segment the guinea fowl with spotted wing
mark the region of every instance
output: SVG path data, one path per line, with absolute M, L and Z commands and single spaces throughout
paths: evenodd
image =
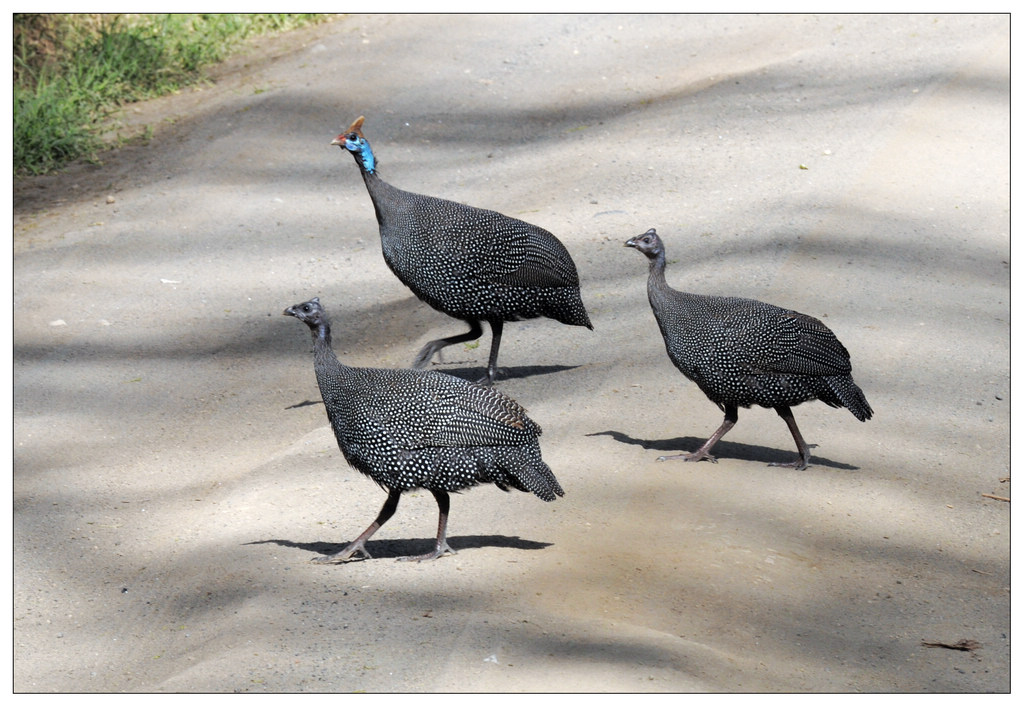
M 861 422 L 871 418 L 873 411 L 852 377 L 848 350 L 822 322 L 813 317 L 752 299 L 692 294 L 672 289 L 665 279 L 665 248 L 654 228 L 627 241 L 624 246 L 635 248 L 649 259 L 648 297 L 671 360 L 686 377 L 695 382 L 705 395 L 726 413 L 722 426 L 694 453 L 660 457 L 687 461 L 716 460 L 709 452 L 738 420 L 738 408 L 755 405 L 773 408 L 787 425 L 798 448 L 799 458 L 791 463 L 771 465 L 805 469 L 810 461 L 809 449 L 798 428 L 790 406 L 816 399 L 832 407 L 846 407 Z
M 538 439 L 542 430 L 516 401 L 501 392 L 438 372 L 349 367 L 339 362 L 331 346 L 331 325 L 318 298 L 287 308 L 284 312 L 309 326 L 313 340 L 314 370 L 330 424 L 346 461 L 388 491 L 388 497 L 374 522 L 355 540 L 336 553 L 315 560 L 319 563 L 340 563 L 358 554 L 370 558 L 364 543 L 395 513 L 402 492 L 417 488 L 429 489 L 439 506 L 439 524 L 434 551 L 405 560 L 431 560 L 453 551 L 447 543 L 447 525 L 451 493 L 489 482 L 508 492 L 510 488 L 532 493 L 548 502 L 565 493 L 542 457 Z
M 361 130 L 364 118 L 360 117 L 331 142 L 354 156 L 373 204 L 379 227 L 383 257 L 392 271 L 421 300 L 441 312 L 465 321 L 470 327 L 468 332 L 428 342 L 414 359 L 413 368 L 421 369 L 428 365 L 435 354 L 447 346 L 477 339 L 482 335 L 482 321 L 488 321 L 493 335 L 486 376 L 479 382 L 492 383 L 497 372 L 497 362 L 504 322 L 546 317 L 568 324 L 593 328 L 581 299 L 577 267 L 563 244 L 545 229 L 496 212 L 398 189 L 380 179 L 376 157 Z

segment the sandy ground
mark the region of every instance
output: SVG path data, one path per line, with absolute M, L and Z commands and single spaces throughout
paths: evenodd
M 14 689 L 18 691 L 630 691 L 1000 692 L 1009 690 L 1009 515 L 1009 481 L 1009 18 L 929 15 L 891 17 L 353 16 L 261 44 L 220 72 L 215 85 L 134 108 L 127 118 L 157 127 L 153 141 L 15 188 L 14 251 Z M 499 387 L 523 403 L 544 429 L 543 453 L 567 492 L 555 504 L 486 486 L 454 497 L 450 529 L 455 555 L 417 566 L 392 558 L 429 547 L 437 518 L 429 493 L 408 494 L 394 519 L 369 544 L 374 560 L 322 567 L 309 561 L 351 539 L 373 519 L 385 494 L 348 467 L 336 447 L 314 384 L 308 332 L 282 309 L 317 294 L 335 316 L 335 349 L 350 364 L 405 367 L 424 342 L 463 327 L 419 303 L 382 262 L 373 210 L 352 159 L 327 143 L 361 113 L 386 179 L 399 187 L 496 209 L 551 229 L 574 253 L 595 332 L 542 320 L 506 326 Z M 693 449 L 720 424 L 722 414 L 669 363 L 646 301 L 644 259 L 622 242 L 652 226 L 666 241 L 674 287 L 764 299 L 823 318 L 845 342 L 876 417 L 865 424 L 816 402 L 795 409 L 815 458 L 804 472 L 766 466 L 795 453 L 785 425 L 771 410 L 749 410 L 717 449 L 719 464 L 656 463 L 657 455 Z M 440 369 L 475 378 L 486 362 L 489 334 L 475 347 L 450 352 Z M 977 641 L 972 652 L 923 645 Z

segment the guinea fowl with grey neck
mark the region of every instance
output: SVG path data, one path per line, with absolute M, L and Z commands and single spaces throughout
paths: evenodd
M 433 560 L 452 550 L 447 542 L 447 525 L 451 493 L 489 482 L 508 492 L 510 488 L 532 493 L 549 502 L 564 492 L 542 456 L 538 441 L 541 429 L 515 400 L 500 392 L 440 372 L 349 367 L 339 362 L 331 346 L 331 330 L 327 315 L 318 298 L 286 308 L 284 312 L 309 326 L 313 341 L 314 371 L 332 430 L 346 461 L 386 490 L 388 496 L 375 521 L 355 540 L 337 552 L 314 560 L 319 563 L 340 563 L 358 554 L 370 558 L 364 543 L 395 513 L 402 492 L 418 488 L 430 490 L 440 510 L 435 548 L 422 556 L 398 558 L 405 560 Z
M 848 350 L 822 322 L 813 317 L 752 299 L 692 294 L 671 289 L 665 278 L 665 248 L 654 228 L 625 242 L 649 258 L 648 297 L 670 358 L 677 368 L 726 414 L 723 423 L 701 447 L 693 453 L 660 457 L 687 461 L 716 460 L 709 452 L 738 420 L 738 408 L 755 405 L 774 409 L 787 424 L 800 455 L 793 463 L 771 465 L 805 469 L 810 461 L 809 449 L 798 428 L 790 406 L 817 399 L 832 407 L 845 407 L 861 422 L 871 418 L 873 411 L 852 377 Z

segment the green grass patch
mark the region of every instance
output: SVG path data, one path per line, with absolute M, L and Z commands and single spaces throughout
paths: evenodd
M 203 80 L 205 69 L 225 59 L 248 38 L 323 21 L 327 16 L 308 14 L 163 14 L 107 15 L 23 14 L 14 14 L 14 169 L 16 175 L 47 173 L 75 159 L 90 158 L 107 146 L 100 138 L 104 121 L 123 104 L 170 93 Z

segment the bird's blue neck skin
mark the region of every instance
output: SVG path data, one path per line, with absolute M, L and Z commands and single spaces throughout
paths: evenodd
M 375 171 L 375 158 L 369 143 L 364 137 L 357 137 L 354 139 L 346 139 L 345 144 L 345 148 L 355 155 L 364 170 L 372 175 Z

